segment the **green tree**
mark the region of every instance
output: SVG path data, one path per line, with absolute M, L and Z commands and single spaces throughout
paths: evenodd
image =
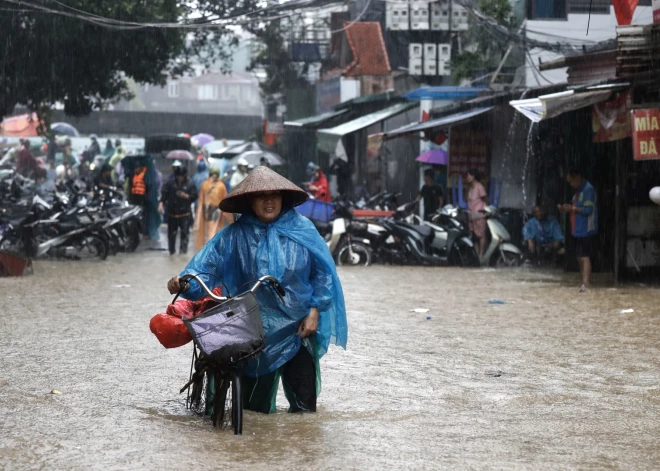
M 67 115 L 80 116 L 119 100 L 132 98 L 129 79 L 139 83 L 165 85 L 168 76 L 176 76 L 190 71 L 193 61 L 204 64 L 229 63 L 232 47 L 238 42 L 232 30 L 225 25 L 214 26 L 212 30 L 190 27 L 255 9 L 256 0 L 201 0 L 194 2 L 180 0 L 0 0 L 0 103 L 0 116 L 8 115 L 18 103 L 38 112 L 42 118 L 47 117 L 48 111 L 55 103 L 63 103 Z M 190 25 L 186 28 L 178 27 L 176 23 Z M 158 24 L 146 28 L 143 23 Z
M 307 86 L 304 75 L 307 71 L 307 64 L 298 69 L 291 61 L 288 42 L 284 39 L 291 36 L 292 25 L 290 21 L 274 20 L 258 27 L 248 29 L 257 38 L 258 46 L 250 64 L 249 70 L 264 69 L 267 78 L 260 83 L 262 95 L 269 96 L 284 93 L 289 90 Z
M 478 20 L 471 20 L 470 29 L 463 35 L 464 51 L 452 60 L 452 82 L 459 84 L 463 79 L 474 78 L 474 71 L 491 67 L 497 67 L 507 49 L 507 45 L 495 40 L 485 29 L 480 27 Z M 478 10 L 510 29 L 516 27 L 516 20 L 510 0 L 479 0 L 476 5 Z

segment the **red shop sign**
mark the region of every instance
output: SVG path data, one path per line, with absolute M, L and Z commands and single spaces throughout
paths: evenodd
M 656 109 L 648 109 L 644 110 L 632 110 L 632 116 L 633 136 L 634 160 L 645 160 L 660 159 L 660 110 Z

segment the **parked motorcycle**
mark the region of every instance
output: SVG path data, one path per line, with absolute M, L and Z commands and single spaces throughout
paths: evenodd
M 481 266 L 510 267 L 521 266 L 523 256 L 522 252 L 518 247 L 511 243 L 511 236 L 498 217 L 497 209 L 493 206 L 489 206 L 476 215 L 470 215 L 474 218 L 482 217 L 486 219 L 487 227 L 486 237 L 487 243 L 487 247 L 483 255 L 480 259 Z
M 409 221 L 413 221 L 418 225 L 425 225 L 433 229 L 435 234 L 431 246 L 434 254 L 446 260 L 449 265 L 465 267 L 476 267 L 480 266 L 480 261 L 473 242 L 472 242 L 467 224 L 460 220 L 459 212 L 459 208 L 452 205 L 448 205 L 438 210 L 436 214 L 432 217 L 432 221 L 425 221 L 415 214 L 409 215 Z
M 34 196 L 32 210 L 22 219 L 9 220 L 0 240 L 0 249 L 10 250 L 23 254 L 29 258 L 50 257 L 81 259 L 96 258 L 105 259 L 108 254 L 108 243 L 101 233 L 100 225 L 91 220 L 75 216 L 73 211 L 50 214 L 52 206 L 38 196 Z
M 357 236 L 353 231 L 357 227 L 353 219 L 353 213 L 346 203 L 337 203 L 335 207 L 335 217 L 331 223 L 332 228 L 330 233 L 326 235 L 326 242 L 338 266 L 346 265 L 361 266 L 367 266 L 371 264 L 372 260 L 372 252 L 369 239 Z

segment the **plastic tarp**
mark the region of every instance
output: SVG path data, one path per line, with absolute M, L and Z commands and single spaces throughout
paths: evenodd
M 284 124 L 285 127 L 296 128 L 304 128 L 302 129 L 311 128 L 317 128 L 324 123 L 347 112 L 347 109 L 341 109 L 341 110 L 324 113 L 316 116 L 290 121 L 285 121 Z
M 144 213 L 143 226 L 142 230 L 145 235 L 149 235 L 152 240 L 159 240 L 159 228 L 162 220 L 158 210 L 158 189 L 156 185 L 156 175 L 153 157 L 145 155 L 139 156 L 127 156 L 121 161 L 125 176 L 128 179 L 133 173 L 138 164 L 141 163 L 145 165 L 147 169 L 145 180 L 147 187 L 147 199 L 144 209 Z
M 545 95 L 530 99 L 509 101 L 509 103 L 518 111 L 534 122 L 539 122 L 542 120 L 556 117 L 564 113 L 586 107 L 607 100 L 610 96 L 613 90 L 610 89 L 606 90 L 600 90 L 578 93 L 574 90 Z
M 242 215 L 238 221 L 219 232 L 190 262 L 181 275 L 196 273 L 210 287 L 219 286 L 223 280 L 229 292 L 234 295 L 251 287 L 255 280 L 266 275 L 275 276 L 287 292 L 283 302 L 270 287 L 261 287 L 256 293 L 266 337 L 266 345 L 260 357 L 247 363 L 246 375 L 259 376 L 274 371 L 295 356 L 301 346 L 301 339 L 296 334 L 301 320 L 307 316 L 311 307 L 316 307 L 320 312 L 316 341 L 313 356 L 318 359 L 326 352 L 330 343 L 346 348 L 347 338 L 347 324 L 343 293 L 334 262 L 325 242 L 320 236 L 311 221 L 291 209 L 286 211 L 273 223 L 265 224 L 249 214 Z M 196 281 L 192 281 L 184 296 L 188 299 L 198 299 L 203 293 Z

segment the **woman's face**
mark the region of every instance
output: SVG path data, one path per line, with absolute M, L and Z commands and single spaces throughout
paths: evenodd
M 467 172 L 466 179 L 467 183 L 471 184 L 475 181 L 475 177 L 472 174 L 468 173 Z
M 271 192 L 258 193 L 251 197 L 251 207 L 258 220 L 264 223 L 272 223 L 279 215 L 282 208 L 282 196 L 281 192 L 275 191 Z

